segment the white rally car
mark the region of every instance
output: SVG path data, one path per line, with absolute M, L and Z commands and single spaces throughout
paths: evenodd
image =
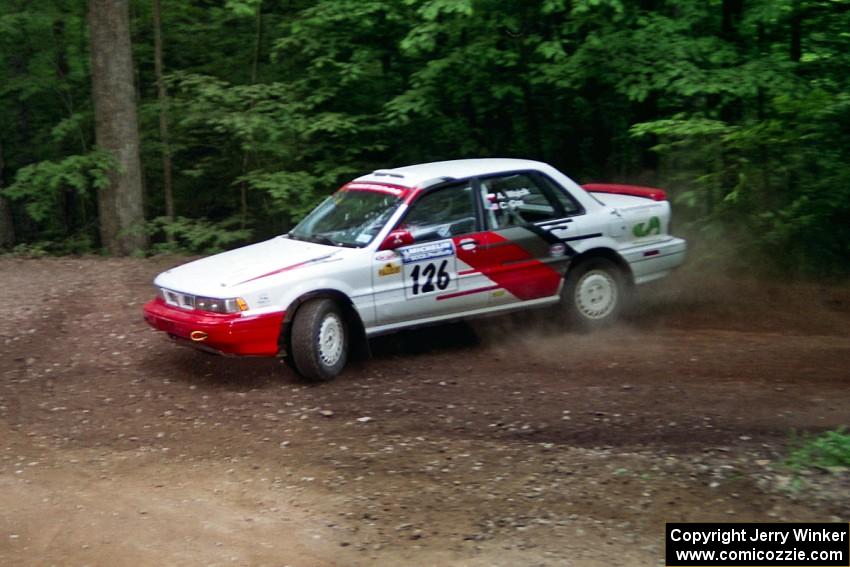
M 623 185 L 578 185 L 562 173 L 545 163 L 514 159 L 473 159 L 432 163 L 377 171 L 354 180 L 329 197 L 286 235 L 196 261 L 162 272 L 155 280 L 159 295 L 143 307 L 147 322 L 182 343 L 221 354 L 283 356 L 298 373 L 312 380 L 326 380 L 338 375 L 353 352 L 368 352 L 368 338 L 413 326 L 532 307 L 559 305 L 574 322 L 586 327 L 602 326 L 617 318 L 634 285 L 661 278 L 683 262 L 687 243 L 669 234 L 670 208 L 663 190 Z

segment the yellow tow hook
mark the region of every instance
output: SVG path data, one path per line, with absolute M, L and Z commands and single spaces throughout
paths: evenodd
M 208 338 L 208 334 L 206 332 L 198 330 L 190 332 L 190 337 L 192 341 L 199 342 L 203 342 Z

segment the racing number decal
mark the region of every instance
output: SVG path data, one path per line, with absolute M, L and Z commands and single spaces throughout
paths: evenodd
M 442 291 L 448 288 L 451 282 L 451 276 L 446 270 L 448 260 L 442 260 L 438 269 L 436 263 L 431 262 L 414 266 L 410 274 L 412 281 L 411 291 L 412 295 L 426 294 L 437 290 Z M 423 282 L 420 288 L 420 275 Z M 422 268 L 420 274 L 420 267 Z
M 399 250 L 402 256 L 405 296 L 410 299 L 430 295 L 450 289 L 457 288 L 456 274 L 457 270 L 457 261 L 454 244 L 451 240 L 444 240 L 435 242 L 411 246 Z

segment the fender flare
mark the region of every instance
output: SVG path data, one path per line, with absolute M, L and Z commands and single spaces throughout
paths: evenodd
M 278 341 L 280 352 L 287 360 L 291 358 L 291 331 L 292 323 L 300 307 L 311 300 L 324 298 L 333 300 L 340 306 L 350 333 L 349 340 L 349 351 L 352 359 L 359 360 L 371 358 L 371 353 L 365 331 L 365 326 L 351 299 L 344 293 L 338 290 L 328 288 L 309 291 L 301 295 L 291 302 L 286 309 Z
M 617 265 L 622 271 L 626 279 L 628 286 L 632 289 L 635 287 L 634 278 L 631 268 L 627 261 L 619 254 L 611 248 L 600 247 L 587 250 L 571 258 L 570 266 L 565 273 L 565 279 L 573 268 L 589 258 L 600 257 L 608 259 Z

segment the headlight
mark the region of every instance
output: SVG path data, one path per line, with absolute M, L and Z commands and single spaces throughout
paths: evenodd
M 240 298 L 222 299 L 196 296 L 194 303 L 195 309 L 218 313 L 235 313 L 247 310 L 248 306 L 244 299 Z
M 160 288 L 157 293 L 167 304 L 187 309 L 194 309 L 217 313 L 236 313 L 247 310 L 249 307 L 246 301 L 242 298 L 228 298 L 226 299 L 195 296 L 162 288 Z

